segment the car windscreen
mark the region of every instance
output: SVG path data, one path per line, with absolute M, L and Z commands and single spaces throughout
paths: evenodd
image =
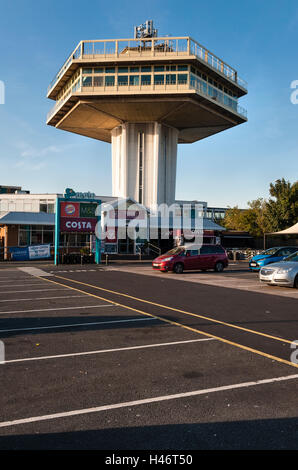
M 273 255 L 277 253 L 277 251 L 281 248 L 271 248 L 269 249 L 268 249 L 262 252 L 261 254 L 264 255 Z
M 172 255 L 179 254 L 183 252 L 184 252 L 184 248 L 180 247 L 176 247 L 172 249 L 165 253 L 164 255 Z
M 298 262 L 298 251 L 285 258 L 284 259 L 283 261 L 285 261 Z

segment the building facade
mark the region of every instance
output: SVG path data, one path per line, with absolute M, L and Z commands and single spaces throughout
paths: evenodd
M 180 238 L 181 232 L 174 222 L 174 218 L 182 217 L 194 220 L 199 218 L 203 220 L 204 239 L 205 243 L 215 243 L 217 238 L 224 229 L 220 225 L 216 224 L 207 216 L 208 210 L 207 202 L 201 201 L 176 201 L 174 210 L 165 226 L 159 219 L 152 222 L 149 209 L 130 198 L 123 199 L 106 196 L 96 196 L 102 203 L 102 218 L 103 224 L 102 228 L 107 233 L 102 242 L 104 252 L 119 254 L 138 254 L 142 248 L 149 243 L 158 250 L 165 251 L 175 243 L 175 239 Z M 37 245 L 50 244 L 53 251 L 55 232 L 55 212 L 57 198 L 62 198 L 63 194 L 31 194 L 29 192 L 0 194 L 0 259 L 9 259 L 10 248 Z M 91 233 L 61 232 L 59 246 L 62 251 L 78 251 L 84 247 L 91 248 L 93 236 Z M 129 233 L 129 228 L 136 219 L 140 220 L 141 231 L 138 226 L 135 233 Z M 155 223 L 154 239 L 151 231 L 153 223 Z M 144 231 L 142 227 L 142 221 L 146 222 Z

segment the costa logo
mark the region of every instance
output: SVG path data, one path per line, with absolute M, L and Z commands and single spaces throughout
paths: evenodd
M 66 224 L 65 224 L 68 229 L 72 228 L 73 229 L 79 229 L 77 230 L 84 229 L 88 229 L 92 230 L 92 225 L 90 222 L 80 221 L 81 222 L 73 221 L 67 221 Z
M 76 211 L 76 207 L 72 204 L 67 204 L 65 207 L 65 213 L 68 215 L 73 215 Z

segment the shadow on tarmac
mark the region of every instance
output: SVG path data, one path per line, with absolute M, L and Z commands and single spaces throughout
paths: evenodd
M 26 335 L 45 334 L 61 332 L 67 332 L 94 331 L 116 329 L 131 329 L 146 328 L 154 326 L 167 326 L 166 324 L 157 319 L 153 319 L 147 320 L 147 317 L 133 316 L 126 317 L 120 316 L 94 316 L 93 312 L 83 312 L 78 316 L 56 317 L 38 317 L 6 319 L 0 320 L 0 332 L 1 338 L 12 337 L 26 333 Z M 4 331 L 7 330 L 19 330 L 21 331 Z M 80 325 L 78 326 L 70 326 L 72 325 Z
M 109 450 L 113 449 L 122 450 L 148 450 L 152 449 L 161 450 L 165 449 L 184 450 L 275 450 L 285 449 L 290 450 L 298 450 L 297 440 L 298 418 L 285 418 L 283 419 L 265 419 L 244 421 L 205 423 L 128 427 L 121 427 L 70 432 L 35 434 L 17 434 L 0 437 L 0 450 Z M 104 422 L 100 413 L 97 418 L 101 423 Z M 8 432 L 13 429 L 17 432 L 16 428 L 8 428 Z M 58 420 L 55 427 L 60 426 Z

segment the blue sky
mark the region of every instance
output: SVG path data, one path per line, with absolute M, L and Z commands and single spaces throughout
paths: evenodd
M 291 82 L 298 79 L 297 51 L 298 5 L 296 0 L 274 0 L 263 2 L 256 0 L 241 2 L 235 0 L 206 2 L 169 0 L 144 2 L 116 0 L 112 3 L 95 0 L 89 2 L 73 1 L 0 0 L 0 80 L 4 82 L 6 89 L 5 104 L 0 106 L 0 184 L 21 186 L 34 192 L 63 192 L 65 187 L 72 187 L 78 191 L 91 191 L 101 195 L 111 195 L 111 148 L 108 144 L 59 130 L 45 125 L 46 115 L 54 103 L 46 98 L 47 86 L 66 58 L 81 39 L 99 39 L 123 37 L 133 37 L 133 26 L 141 24 L 147 19 L 153 19 L 160 35 L 190 35 L 239 71 L 239 76 L 248 81 L 248 96 L 240 99 L 239 104 L 248 109 L 249 122 L 191 145 L 178 145 L 178 156 L 176 198 L 205 200 L 211 206 L 235 206 L 246 207 L 247 201 L 261 197 L 268 197 L 269 183 L 283 177 L 293 182 L 298 178 L 298 106 L 290 103 Z

